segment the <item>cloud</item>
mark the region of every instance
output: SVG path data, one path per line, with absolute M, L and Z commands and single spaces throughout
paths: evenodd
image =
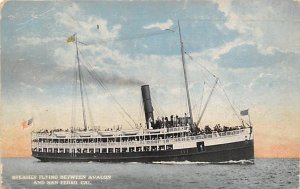
M 258 80 L 264 78 L 268 77 L 272 77 L 273 75 L 269 73 L 260 73 L 259 75 L 252 80 L 248 86 L 249 89 L 250 87 L 250 89 L 256 84 Z
M 55 17 L 57 24 L 61 25 L 69 31 L 70 31 L 70 34 L 77 33 L 79 38 L 85 40 L 89 40 L 93 41 L 98 40 L 104 40 L 113 39 L 117 38 L 122 27 L 121 24 L 112 25 L 110 30 L 108 24 L 107 20 L 90 15 L 84 15 L 83 12 L 77 4 L 73 3 L 72 6 L 69 7 L 62 12 L 55 13 Z M 99 29 L 97 29 L 97 25 L 99 25 Z
M 244 39 L 255 41 L 261 53 L 266 54 L 270 54 L 277 50 L 284 52 L 291 52 L 300 53 L 300 50 L 296 43 L 299 41 L 300 37 L 300 25 L 299 18 L 300 20 L 299 4 L 294 1 L 272 1 L 263 0 L 263 1 L 242 2 L 234 0 L 215 0 L 215 2 L 218 7 L 219 11 L 223 13 L 226 18 L 225 27 L 231 30 L 238 31 Z
M 35 90 L 42 93 L 43 91 L 44 93 L 44 89 L 43 89 L 39 87 L 34 86 L 26 84 L 23 82 L 21 82 L 20 85 L 26 89 L 33 90 Z
M 211 60 L 214 61 L 219 60 L 221 56 L 226 54 L 228 53 L 233 49 L 240 46 L 248 44 L 253 46 L 254 42 L 248 41 L 243 40 L 239 38 L 238 38 L 225 44 L 219 47 L 207 50 L 205 53 L 209 54 L 211 56 Z
M 54 42 L 65 42 L 66 40 L 66 38 L 62 37 L 39 37 L 35 36 L 27 37 L 21 36 L 23 37 L 19 37 L 18 40 L 17 45 L 20 46 L 31 46 L 42 45 Z
M 156 28 L 162 30 L 170 29 L 171 26 L 173 26 L 173 21 L 169 19 L 165 22 L 158 22 L 144 26 L 143 28 L 146 29 L 154 29 Z
M 46 35 L 38 36 L 21 36 L 17 38 L 18 46 L 22 46 L 33 45 L 33 46 L 59 42 L 61 43 L 66 43 L 66 39 L 73 34 L 76 33 L 78 37 L 79 41 L 84 42 L 90 44 L 94 44 L 98 41 L 109 40 L 117 39 L 120 31 L 122 27 L 120 24 L 109 26 L 107 20 L 90 15 L 84 15 L 83 12 L 77 4 L 73 3 L 62 11 L 56 11 L 53 15 L 55 22 L 55 26 L 57 29 Z M 97 25 L 99 25 L 99 29 L 97 29 Z M 65 32 L 60 32 L 59 30 L 63 31 Z M 55 9 L 50 9 L 49 11 Z
M 22 22 L 17 24 L 17 25 L 21 26 L 15 30 L 18 31 L 25 28 L 27 25 L 31 23 L 35 20 L 45 17 L 49 12 L 54 11 L 54 8 L 52 8 L 48 10 L 40 13 L 39 14 L 33 13 L 29 16 L 31 17 L 25 21 Z

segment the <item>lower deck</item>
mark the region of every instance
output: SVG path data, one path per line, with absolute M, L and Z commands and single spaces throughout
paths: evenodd
M 188 161 L 211 162 L 218 162 L 234 160 L 249 160 L 254 159 L 254 145 L 253 140 L 246 140 L 237 142 L 222 144 L 206 146 L 202 143 L 197 143 L 197 146 L 192 148 L 160 150 L 152 151 L 131 152 L 99 153 L 95 152 L 91 153 L 54 153 L 33 151 L 32 155 L 42 161 L 87 161 L 110 162 L 143 162 L 166 161 Z

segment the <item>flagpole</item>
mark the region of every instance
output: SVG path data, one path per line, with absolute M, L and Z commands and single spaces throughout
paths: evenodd
M 248 110 L 248 114 L 249 122 L 250 126 L 252 126 L 250 118 L 249 108 Z

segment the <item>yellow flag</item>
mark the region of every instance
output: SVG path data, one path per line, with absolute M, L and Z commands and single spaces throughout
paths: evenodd
M 75 35 L 70 36 L 68 39 L 67 37 L 67 41 L 68 43 L 71 42 L 75 42 Z

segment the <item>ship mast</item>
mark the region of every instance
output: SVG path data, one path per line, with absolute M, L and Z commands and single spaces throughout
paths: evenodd
M 187 78 L 185 63 L 184 50 L 182 39 L 180 26 L 179 19 L 178 21 L 179 34 L 180 40 L 181 50 L 182 60 L 183 70 L 184 74 L 185 84 L 187 99 L 188 103 L 189 113 L 191 120 L 193 126 L 193 118 L 191 104 L 190 99 L 189 88 Z
M 81 101 L 82 107 L 83 117 L 84 129 L 86 132 L 87 128 L 86 118 L 85 109 L 84 101 L 83 92 L 83 85 L 81 69 L 79 58 L 78 44 L 77 35 L 78 34 L 75 34 L 75 38 L 76 50 L 76 55 L 77 61 L 78 71 L 80 86 Z

